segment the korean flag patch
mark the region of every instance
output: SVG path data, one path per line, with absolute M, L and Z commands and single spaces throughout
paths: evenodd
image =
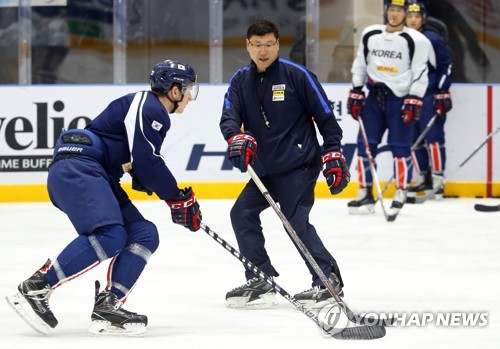
M 155 120 L 154 120 L 151 125 L 153 129 L 157 130 L 155 131 L 160 131 L 163 126 L 163 125 Z

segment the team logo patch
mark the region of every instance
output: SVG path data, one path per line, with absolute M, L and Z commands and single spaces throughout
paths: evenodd
M 154 120 L 151 125 L 153 129 L 157 130 L 155 131 L 160 131 L 163 126 L 163 125 L 155 120 Z
M 285 91 L 281 90 L 282 91 L 273 91 L 272 100 L 275 101 L 284 101 L 285 97 Z

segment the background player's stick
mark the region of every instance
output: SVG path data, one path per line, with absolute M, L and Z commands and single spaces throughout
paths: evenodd
M 488 205 L 480 204 L 476 204 L 475 203 L 474 208 L 476 211 L 485 212 L 496 212 L 500 211 L 500 204 L 498 205 Z
M 485 144 L 500 131 L 500 125 L 486 137 L 483 142 L 478 145 L 467 158 L 460 163 L 452 172 L 445 176 L 447 178 L 459 171 Z M 434 196 L 437 191 L 438 191 L 440 187 L 437 187 L 428 194 L 424 196 L 418 196 L 413 198 L 407 198 L 407 203 L 415 203 L 419 204 L 424 202 L 428 199 Z
M 335 322 L 332 326 L 319 320 L 317 316 L 296 300 L 286 291 L 280 286 L 269 276 L 263 272 L 249 260 L 243 256 L 234 248 L 206 225 L 202 222 L 200 225 L 201 229 L 204 231 L 235 257 L 247 268 L 263 279 L 269 284 L 281 295 L 299 310 L 319 326 L 322 330 L 336 339 L 359 340 L 379 339 L 385 336 L 386 332 L 385 328 L 382 326 L 369 326 L 354 324 L 357 326 L 351 327 L 347 327 L 343 329 L 339 329 L 335 328 Z M 339 303 L 339 307 L 343 307 L 343 303 Z
M 360 126 L 360 131 L 364 144 L 369 162 L 369 165 L 372 176 L 372 178 L 376 188 L 378 196 L 378 201 L 380 202 L 385 219 L 389 222 L 391 222 L 395 220 L 397 216 L 397 211 L 396 213 L 388 214 L 385 208 L 383 201 L 383 195 L 378 177 L 375 166 L 375 162 L 370 150 L 369 144 L 364 125 L 362 120 L 361 115 L 357 118 Z
M 431 128 L 439 115 L 438 111 L 436 111 L 436 112 L 426 125 L 426 126 L 412 146 L 410 150 L 412 154 L 418 146 L 419 147 L 420 144 Z M 394 179 L 394 174 L 393 174 L 388 182 L 387 182 L 382 191 L 383 195 L 387 190 Z M 413 162 L 411 162 L 409 166 L 409 170 L 411 170 L 413 166 Z

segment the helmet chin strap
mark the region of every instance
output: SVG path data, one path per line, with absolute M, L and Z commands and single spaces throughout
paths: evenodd
M 180 101 L 181 103 L 185 95 L 180 95 L 182 96 L 180 100 L 176 101 L 171 99 L 168 94 L 165 94 L 166 98 L 173 104 L 173 109 L 168 113 L 174 113 L 177 109 L 179 105 Z

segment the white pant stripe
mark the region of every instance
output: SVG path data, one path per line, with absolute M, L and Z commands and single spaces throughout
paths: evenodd
M 140 257 L 147 263 L 152 254 L 150 250 L 143 246 L 139 244 L 131 244 L 126 247 L 126 250 L 128 250 L 134 254 Z
M 52 266 L 54 269 L 59 280 L 61 281 L 66 279 L 67 278 L 65 274 L 59 264 L 57 259 L 53 261 Z
M 97 255 L 99 260 L 101 262 L 107 259 L 108 259 L 108 257 L 105 252 L 95 235 L 90 235 L 89 234 L 88 239 L 90 243 Z

